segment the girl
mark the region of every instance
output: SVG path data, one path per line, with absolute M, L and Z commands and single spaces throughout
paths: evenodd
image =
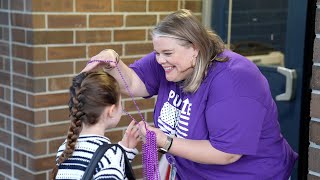
M 113 77 L 103 72 L 92 72 L 88 73 L 82 73 L 75 77 L 70 88 L 70 96 L 69 107 L 71 123 L 68 132 L 67 138 L 63 144 L 59 147 L 56 160 L 56 165 L 53 170 L 51 179 L 81 179 L 94 153 L 98 147 L 104 143 L 111 143 L 109 139 L 103 135 L 106 129 L 114 128 L 118 123 L 122 113 L 121 98 L 119 85 Z M 126 179 L 125 172 L 124 153 L 119 147 L 113 146 L 107 150 L 95 169 L 94 179 Z M 122 141 L 118 143 L 123 147 L 130 163 L 138 152 L 136 148 L 139 138 L 138 130 L 133 120 L 128 127 Z

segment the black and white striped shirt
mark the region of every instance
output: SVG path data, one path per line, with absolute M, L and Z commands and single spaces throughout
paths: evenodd
M 71 157 L 59 165 L 59 169 L 57 174 L 56 179 L 62 180 L 81 179 L 85 171 L 85 170 L 97 148 L 104 143 L 110 143 L 109 139 L 103 136 L 95 135 L 80 135 L 77 142 L 75 149 Z M 121 180 L 126 179 L 125 174 L 125 166 L 124 155 L 120 148 L 114 146 L 107 150 L 102 158 L 99 162 L 95 170 L 94 177 L 95 180 L 99 180 L 114 179 Z M 130 149 L 122 146 L 126 152 L 128 158 L 131 163 L 132 160 L 139 151 L 136 149 Z M 59 147 L 57 155 L 57 159 L 65 149 L 65 142 Z

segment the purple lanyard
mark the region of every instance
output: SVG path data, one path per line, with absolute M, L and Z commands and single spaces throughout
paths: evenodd
M 146 122 L 131 92 L 127 83 L 124 78 L 123 74 L 121 73 L 120 69 L 116 63 L 116 68 L 118 71 L 124 83 L 125 87 L 134 103 L 137 110 L 141 118 L 144 122 L 146 130 L 146 134 L 145 141 L 142 146 L 143 155 L 142 155 L 144 179 L 151 180 L 158 180 L 160 179 L 158 163 L 158 154 L 157 149 L 156 136 L 155 132 L 151 131 L 146 128 Z M 107 60 L 89 60 L 87 64 L 94 62 L 101 62 L 108 63 L 113 62 L 115 61 Z M 124 110 L 123 110 L 129 117 L 137 123 L 138 123 L 129 113 Z

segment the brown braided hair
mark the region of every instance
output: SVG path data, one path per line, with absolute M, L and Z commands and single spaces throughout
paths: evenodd
M 73 78 L 72 85 L 69 89 L 70 92 L 69 109 L 70 114 L 69 115 L 71 121 L 69 129 L 68 128 L 66 147 L 62 154 L 58 158 L 55 166 L 52 171 L 51 176 L 51 180 L 54 180 L 57 174 L 60 164 L 70 157 L 74 151 L 77 140 L 82 129 L 82 125 L 85 124 L 89 126 L 97 123 L 103 111 L 106 107 L 114 104 L 117 105 L 119 104 L 120 96 L 120 90 L 119 85 L 113 77 L 101 71 L 99 72 L 85 72 L 80 74 Z

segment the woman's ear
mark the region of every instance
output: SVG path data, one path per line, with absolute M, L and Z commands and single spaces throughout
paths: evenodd
M 199 49 L 193 44 L 192 46 L 194 53 L 193 51 L 193 56 L 196 57 L 197 57 L 199 53 Z

